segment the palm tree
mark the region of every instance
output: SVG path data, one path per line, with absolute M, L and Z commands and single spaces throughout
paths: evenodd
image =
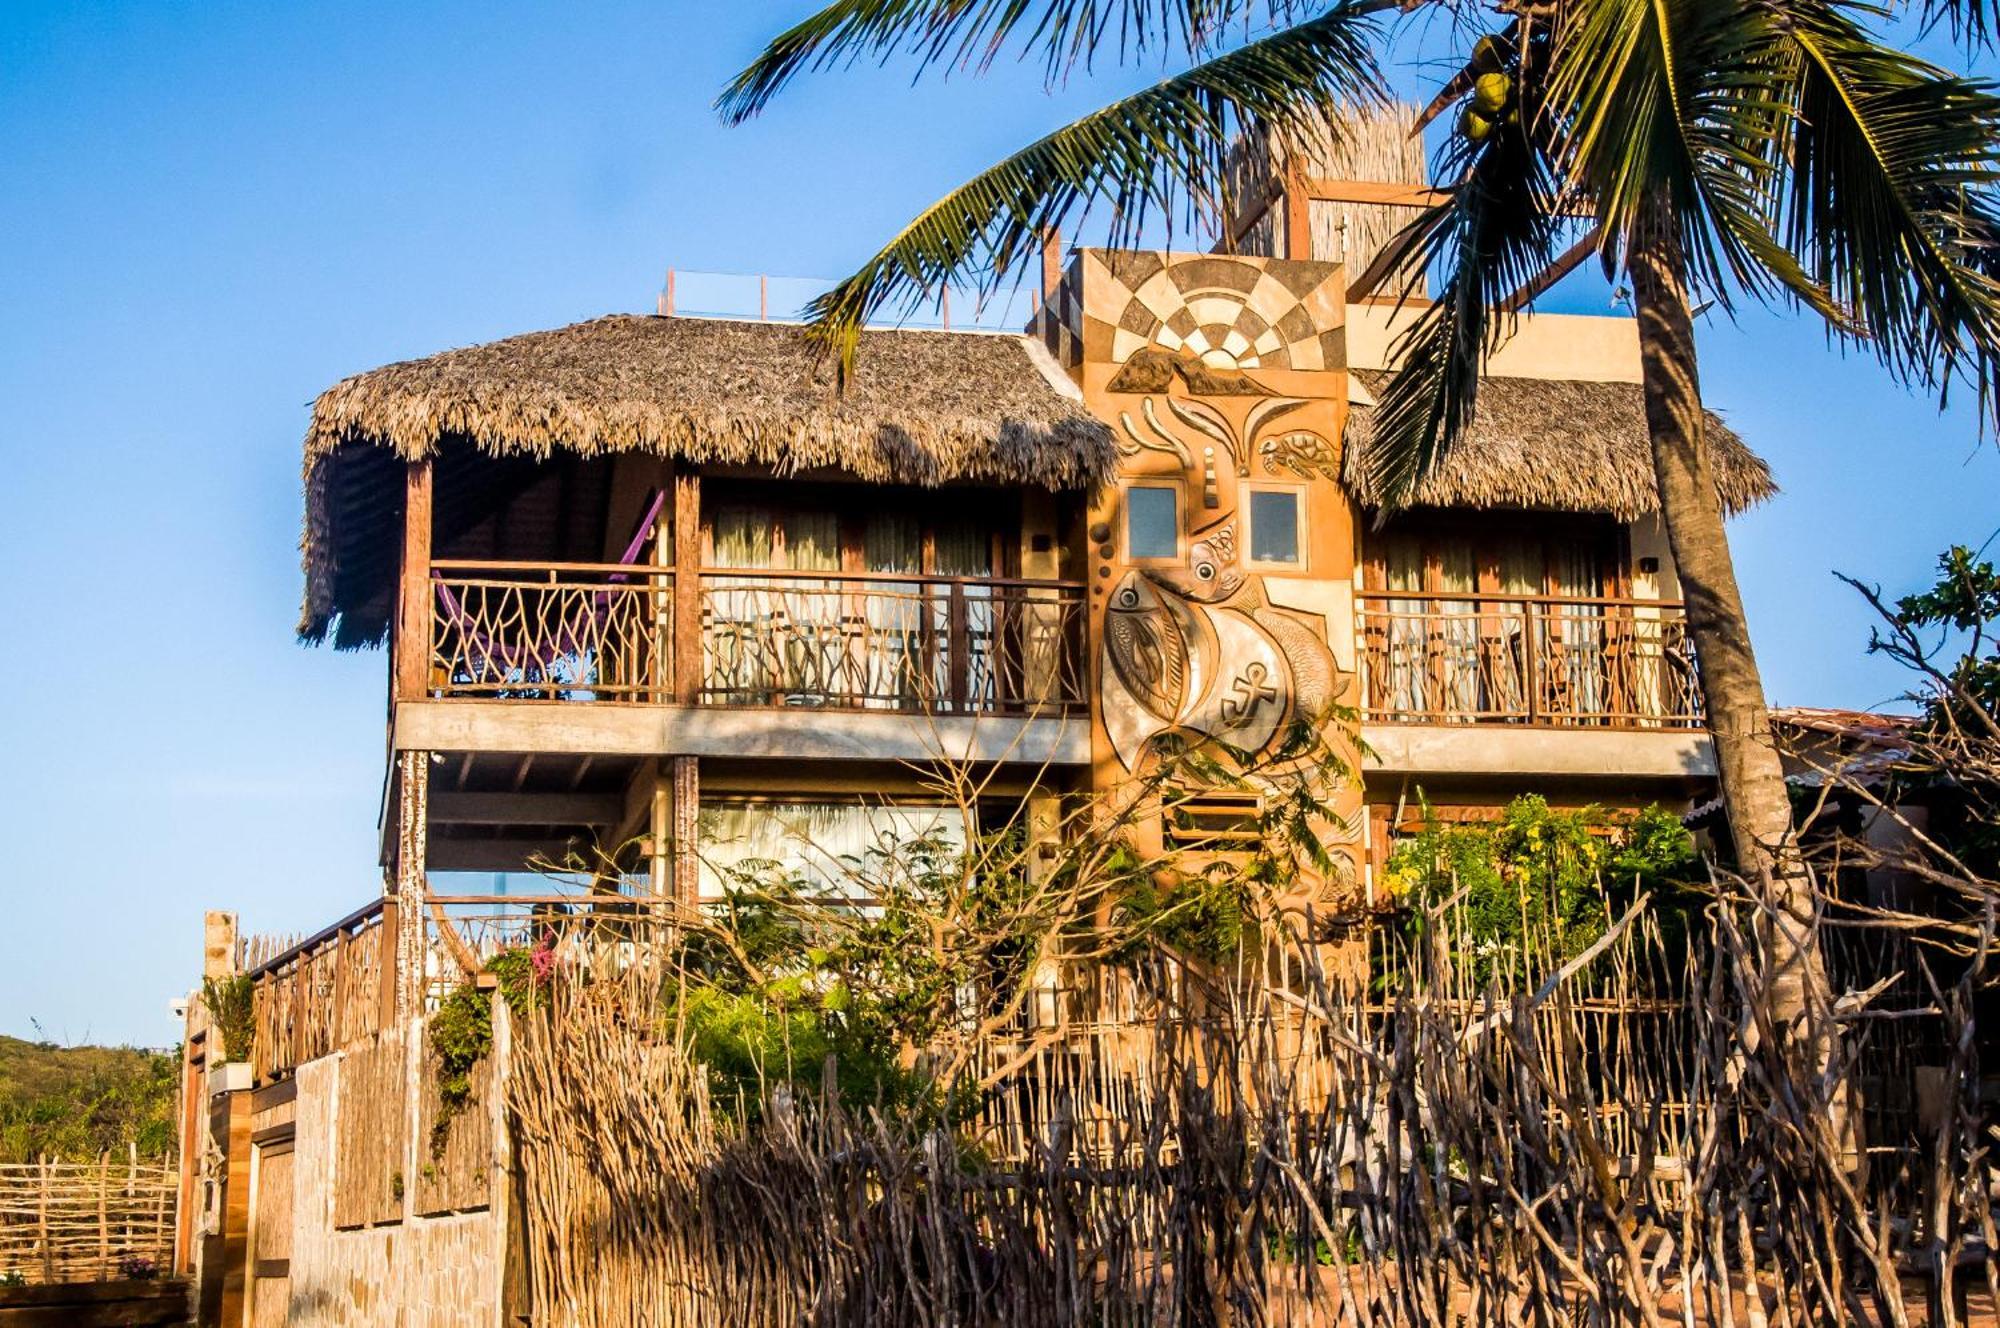
M 1766 905 L 1767 1007 L 1779 1029 L 1807 1033 L 1823 1068 L 1830 1068 L 1825 982 L 1812 936 L 1814 889 L 1791 839 L 1791 814 L 1711 473 L 1692 329 L 1691 299 L 1773 301 L 1817 311 L 1836 339 L 1871 351 L 1897 380 L 1943 396 L 1955 385 L 1978 392 L 1984 418 L 2000 417 L 2000 224 L 1994 186 L 2000 167 L 2000 101 L 1989 86 L 1894 49 L 1881 32 L 1891 15 L 1853 0 L 1496 0 L 1490 10 L 1430 0 L 837 0 L 775 40 L 719 100 L 727 120 L 751 117 L 804 70 L 905 53 L 921 65 L 981 66 L 1005 53 L 1039 54 L 1057 79 L 1103 55 L 1115 24 L 1119 58 L 1172 50 L 1187 70 L 1052 133 L 942 197 L 810 311 L 846 363 L 864 322 L 889 307 L 913 307 L 953 276 L 996 285 L 1021 266 L 1047 229 L 1108 203 L 1113 245 L 1161 211 L 1175 225 L 1227 214 L 1228 149 L 1247 128 L 1299 143 L 1387 93 L 1388 15 L 1438 7 L 1466 45 L 1435 105 L 1469 102 L 1434 171 L 1447 194 L 1395 239 L 1413 270 L 1437 272 L 1440 290 L 1400 338 L 1398 370 L 1381 398 L 1373 456 L 1382 493 L 1407 497 L 1473 418 L 1483 363 L 1511 329 L 1510 299 L 1583 236 L 1609 276 L 1629 284 L 1638 324 L 1646 409 L 1665 525 L 1681 578 L 1738 864 Z M 1924 22 L 1946 22 L 1969 50 L 1987 44 L 1990 0 L 1924 0 Z

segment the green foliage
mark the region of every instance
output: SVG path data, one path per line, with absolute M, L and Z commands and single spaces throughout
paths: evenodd
M 1236 953 L 1242 943 L 1252 902 L 1250 879 L 1234 865 L 1219 865 L 1204 873 L 1178 877 L 1163 887 L 1159 875 L 1142 869 L 1133 871 L 1119 894 L 1117 908 L 1123 937 L 1113 957 L 1131 959 L 1155 941 L 1191 957 L 1214 962 Z
M 461 983 L 442 1000 L 426 1026 L 431 1052 L 436 1062 L 439 1106 L 430 1141 L 434 1153 L 441 1152 L 452 1120 L 470 1103 L 472 1072 L 491 1051 L 493 1035 L 491 993 L 472 981 Z M 487 960 L 482 970 L 497 977 L 499 993 L 518 1015 L 547 1004 L 546 976 L 538 970 L 535 951 L 518 947 L 499 952 Z
M 221 1039 L 224 1059 L 232 1062 L 250 1060 L 254 1039 L 254 984 L 249 974 L 237 974 L 218 978 L 203 978 L 203 1003 Z
M 174 1053 L 139 1049 L 86 1046 L 65 1048 L 0 1036 L 0 1162 L 18 1162 L 46 1156 L 82 1162 L 108 1151 L 121 1154 L 134 1142 L 143 1156 L 155 1159 L 172 1155 L 177 1147 L 180 1058 Z
M 1993 562 L 1962 546 L 1952 546 L 1937 559 L 1937 581 L 1926 590 L 1899 598 L 1892 609 L 1884 608 L 1875 592 L 1851 580 L 1887 617 L 1886 632 L 1878 628 L 1870 640 L 1870 652 L 1880 652 L 1917 671 L 1924 684 L 1912 697 L 1923 705 L 1921 720 L 1910 735 L 1915 747 L 1897 778 L 1901 786 L 1944 791 L 1932 810 L 1928 832 L 1974 873 L 1989 878 L 2000 876 L 2000 788 L 1992 776 L 1994 764 L 1990 754 L 1982 756 L 2000 736 L 2000 573 Z
M 1640 893 L 1652 893 L 1659 915 L 1673 920 L 1693 902 L 1688 887 L 1698 857 L 1692 838 L 1676 817 L 1654 804 L 1627 818 L 1594 806 L 1572 811 L 1554 811 L 1541 796 L 1523 796 L 1509 803 L 1497 822 L 1442 825 L 1426 816 L 1426 829 L 1398 844 L 1388 860 L 1385 883 L 1391 896 L 1408 907 L 1413 935 L 1427 925 L 1428 910 L 1449 902 L 1449 925 L 1466 948 L 1458 957 L 1480 981 L 1511 956 L 1543 950 L 1562 960 L 1576 956 L 1601 937 L 1618 912 Z
M 2000 574 L 1990 560 L 1981 559 L 1964 546 L 1953 546 L 1938 558 L 1938 580 L 1927 590 L 1898 599 L 1891 627 L 1913 634 L 1938 629 L 1961 635 L 1965 643 L 1961 657 L 1946 670 L 1943 685 L 1927 698 L 1927 721 L 1934 730 L 1968 722 L 1972 708 L 1989 717 L 2000 715 L 2000 613 Z

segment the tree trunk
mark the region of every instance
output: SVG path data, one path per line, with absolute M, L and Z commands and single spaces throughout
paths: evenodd
M 1705 434 L 1690 310 L 1671 236 L 1635 245 L 1628 260 L 1637 315 L 1646 411 L 1665 528 L 1680 578 L 1731 835 L 1740 870 L 1766 904 L 1760 935 L 1769 972 L 1764 975 L 1771 1018 L 1788 1035 L 1806 1035 L 1813 1068 L 1823 1074 L 1830 1066 L 1827 984 L 1814 933 L 1815 893 L 1792 832 L 1791 808 L 1729 549 Z

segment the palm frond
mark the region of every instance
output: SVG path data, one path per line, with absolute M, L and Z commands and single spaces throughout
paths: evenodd
M 1313 126 L 1337 125 L 1343 108 L 1372 104 L 1387 95 L 1369 43 L 1382 0 L 1361 0 L 1223 55 L 1065 126 L 975 177 L 926 209 L 858 271 L 811 304 L 807 315 L 848 366 L 863 325 L 898 298 L 910 310 L 950 278 L 972 275 L 989 291 L 1037 247 L 1043 234 L 1081 208 L 1108 202 L 1114 212 L 1108 243 L 1119 246 L 1138 234 L 1154 210 L 1193 221 L 1197 210 L 1214 211 L 1226 185 L 1225 149 L 1241 126 L 1258 123 L 1278 135 L 1303 138 Z
M 1857 332 L 1898 380 L 1946 393 L 1954 380 L 1971 382 L 1987 409 L 1999 405 L 2000 363 L 2000 212 L 1996 212 L 1995 182 L 2000 179 L 2000 102 L 1991 85 L 1952 75 L 1909 54 L 1880 45 L 1843 7 L 1814 0 L 1789 0 L 1786 31 L 1797 52 L 1793 132 L 1784 146 L 1786 188 L 1780 200 L 1782 235 L 1810 272 L 1853 317 Z
M 1540 131 L 1577 196 L 1589 200 L 1608 240 L 1603 251 L 1607 276 L 1614 273 L 1625 250 L 1650 229 L 1668 229 L 1687 266 L 1687 279 L 1728 308 L 1735 289 L 1764 299 L 1780 289 L 1837 320 L 1841 314 L 1772 232 L 1770 196 L 1779 166 L 1774 150 L 1789 123 L 1782 24 L 1767 5 L 1743 5 L 1733 0 L 1582 0 L 1564 11 L 1554 36 Z
M 1483 361 L 1511 327 L 1513 316 L 1500 310 L 1505 299 L 1543 271 L 1574 224 L 1562 214 L 1559 182 L 1549 159 L 1521 123 L 1502 125 L 1481 145 L 1455 135 L 1441 158 L 1437 176 L 1459 180 L 1449 199 L 1425 211 L 1396 242 L 1410 245 L 1412 274 L 1442 268 L 1438 294 L 1394 344 L 1395 372 L 1379 398 L 1368 461 L 1373 485 L 1389 507 L 1405 501 L 1473 419 Z M 1522 120 L 1532 119 L 1533 104 L 1523 107 Z
M 1024 57 L 1040 50 L 1051 82 L 1080 66 L 1087 69 L 1115 32 L 1120 59 L 1143 57 L 1155 47 L 1192 57 L 1210 49 L 1232 25 L 1259 26 L 1289 23 L 1320 6 L 1314 0 L 1016 0 L 837 0 L 778 36 L 723 92 L 716 104 L 726 122 L 737 124 L 759 113 L 788 84 L 806 70 L 823 70 L 867 58 L 886 60 L 900 53 L 914 56 L 921 70 L 936 65 L 983 68 L 1016 43 Z

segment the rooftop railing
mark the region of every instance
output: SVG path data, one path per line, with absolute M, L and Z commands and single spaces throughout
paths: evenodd
M 1632 599 L 1369 592 L 1358 596 L 1365 719 L 1371 722 L 1446 725 L 1486 724 L 1639 730 L 1700 728 L 1705 714 L 1684 613 L 1679 603 Z
M 440 562 L 434 565 L 429 692 L 438 697 L 904 711 L 943 715 L 1060 713 L 1082 706 L 1083 586 L 1076 582 L 885 573 L 816 573 L 754 569 L 711 569 L 697 572 L 692 587 L 677 587 L 676 573 L 643 565 Z M 673 623 L 690 622 L 696 640 L 677 650 Z M 692 598 L 680 606 L 676 588 Z

